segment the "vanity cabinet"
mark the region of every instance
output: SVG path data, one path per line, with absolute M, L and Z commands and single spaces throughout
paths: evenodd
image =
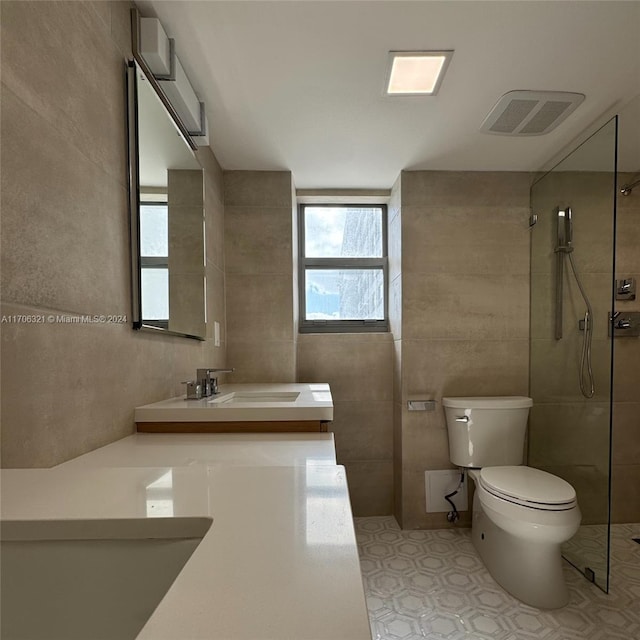
M 135 408 L 136 431 L 151 433 L 273 433 L 328 432 L 328 423 L 333 420 L 333 404 L 329 385 L 325 383 L 284 383 L 280 384 L 239 384 L 221 385 L 219 395 L 193 400 L 183 396 Z

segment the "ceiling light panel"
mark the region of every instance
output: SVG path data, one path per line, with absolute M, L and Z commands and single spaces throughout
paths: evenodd
M 389 55 L 389 60 L 385 93 L 390 96 L 435 95 L 440 87 L 444 74 L 454 51 L 391 51 Z

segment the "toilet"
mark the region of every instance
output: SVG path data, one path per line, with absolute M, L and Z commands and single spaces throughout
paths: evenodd
M 563 574 L 561 546 L 577 532 L 582 519 L 574 488 L 559 477 L 524 465 L 524 446 L 529 409 L 534 402 L 529 397 L 512 396 L 508 397 L 444 397 L 442 401 L 446 418 L 451 462 L 459 467 L 466 468 L 475 485 L 472 522 L 472 541 L 489 572 L 504 589 L 527 605 L 542 609 L 556 609 L 568 604 L 569 596 Z

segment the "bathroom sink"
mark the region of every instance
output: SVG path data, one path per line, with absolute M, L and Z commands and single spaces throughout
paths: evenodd
M 129 520 L 3 521 L 0 547 L 2 554 L 2 569 L 0 586 L 2 614 L 2 639 L 49 640 L 56 638 L 71 640 L 134 640 L 200 542 L 212 523 L 211 518 L 150 518 L 143 520 Z
M 208 402 L 216 404 L 241 403 L 270 403 L 295 402 L 299 396 L 299 392 L 276 392 L 245 391 L 241 392 L 232 392 L 215 399 Z
M 138 431 L 159 432 L 231 432 L 252 430 L 251 432 L 314 431 L 325 431 L 327 422 L 333 420 L 333 404 L 329 385 L 325 383 L 241 383 L 221 385 L 218 395 L 197 399 L 187 399 L 184 395 L 136 408 L 135 417 Z

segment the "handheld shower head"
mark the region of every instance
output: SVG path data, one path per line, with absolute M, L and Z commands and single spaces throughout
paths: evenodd
M 572 242 L 573 236 L 573 228 L 571 207 L 566 207 L 565 209 L 557 208 L 557 245 L 555 249 L 555 253 L 571 253 L 573 250 Z

